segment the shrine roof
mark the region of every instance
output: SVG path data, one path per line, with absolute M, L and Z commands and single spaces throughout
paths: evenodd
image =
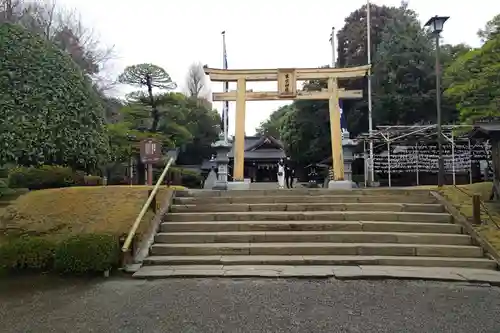
M 473 129 L 469 134 L 470 139 L 471 138 L 487 139 L 491 138 L 498 139 L 500 138 L 500 122 L 496 122 L 490 123 L 484 122 L 486 123 L 477 123 L 473 125 Z
M 265 135 L 263 136 L 257 135 L 255 136 L 246 136 L 244 141 L 245 159 L 280 159 L 286 157 L 283 144 L 281 141 L 271 136 Z M 232 147 L 228 155 L 229 158 L 234 158 L 234 141 Z

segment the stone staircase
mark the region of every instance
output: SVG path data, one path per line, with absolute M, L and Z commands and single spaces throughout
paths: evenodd
M 143 266 L 135 273 L 135 277 L 190 276 L 259 276 L 260 271 L 275 272 L 277 277 L 286 268 L 299 267 L 304 275 L 314 275 L 307 267 L 323 267 L 361 265 L 473 268 L 480 269 L 496 269 L 496 262 L 484 256 L 483 250 L 472 242 L 471 237 L 462 233 L 461 226 L 454 224 L 452 218 L 427 190 L 369 189 L 345 191 L 316 189 L 287 190 L 207 191 L 189 191 L 176 193 L 170 212 L 166 215 Z

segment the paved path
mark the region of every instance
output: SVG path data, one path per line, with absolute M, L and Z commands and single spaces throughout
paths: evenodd
M 64 332 L 118 332 L 122 333 L 133 332 L 158 333 L 171 332 L 194 333 L 285 332 L 289 333 L 324 332 L 354 332 L 373 333 L 380 332 L 409 333 L 436 332 L 471 333 L 500 333 L 500 288 L 483 285 L 473 285 L 462 282 L 449 283 L 388 280 L 384 281 L 341 281 L 330 279 L 311 280 L 259 279 L 227 279 L 171 279 L 150 281 L 125 279 L 112 279 L 90 283 L 73 283 L 69 285 L 56 280 L 51 282 L 57 287 L 47 286 L 41 289 L 30 290 L 29 283 L 17 282 L 13 285 L 0 284 L 0 323 L 2 333 L 19 332 L 27 333 Z

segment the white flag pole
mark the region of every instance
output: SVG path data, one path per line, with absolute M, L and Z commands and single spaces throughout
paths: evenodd
M 223 105 L 223 116 L 224 136 L 224 140 L 227 144 L 228 140 L 228 129 L 229 121 L 228 117 L 229 111 L 229 102 L 224 100 Z M 225 31 L 222 32 L 223 42 L 223 69 L 227 69 L 228 66 L 227 61 L 227 53 L 226 46 Z M 228 92 L 228 88 L 229 84 L 226 82 L 224 82 L 224 92 Z
M 370 66 L 372 62 L 371 57 L 371 18 L 370 1 L 368 0 L 367 1 L 367 61 Z M 369 133 L 371 137 L 373 130 L 372 103 L 372 97 L 371 74 L 371 67 L 368 71 L 368 107 Z M 370 183 L 374 181 L 374 162 L 373 164 L 374 157 L 373 144 L 373 140 L 370 140 L 370 162 L 371 160 L 370 167 Z

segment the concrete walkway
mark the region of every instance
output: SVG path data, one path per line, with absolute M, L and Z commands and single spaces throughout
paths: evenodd
M 92 282 L 67 282 L 50 277 L 50 285 L 36 286 L 29 280 L 0 283 L 0 313 L 2 333 L 91 332 L 200 333 L 266 333 L 296 333 L 379 332 L 402 333 L 442 332 L 465 333 L 500 333 L 500 288 L 461 282 L 456 283 L 391 280 L 377 281 L 341 281 L 333 279 L 308 280 L 304 279 L 173 279 L 149 281 L 145 280 L 115 279 Z

